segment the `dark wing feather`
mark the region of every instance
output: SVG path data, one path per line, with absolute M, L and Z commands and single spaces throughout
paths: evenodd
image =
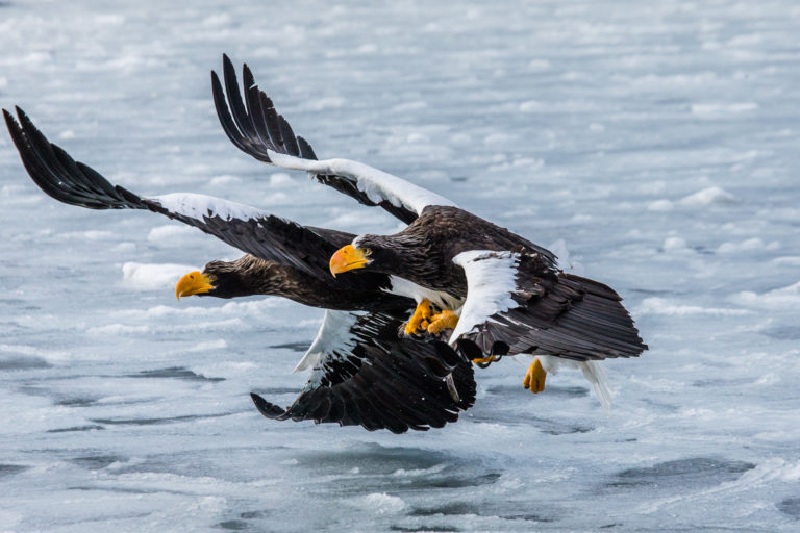
M 313 420 L 318 423 L 338 423 L 342 425 L 360 425 L 369 430 L 388 429 L 396 433 L 442 427 L 447 423 L 457 421 L 459 410 L 465 410 L 474 404 L 476 392 L 472 365 L 441 341 L 428 341 L 398 337 L 398 330 L 406 314 L 371 313 L 358 318 L 350 329 L 350 336 L 355 343 L 351 349 L 329 352 L 315 367 L 305 388 L 291 406 L 282 409 L 254 393 L 250 394 L 256 406 L 263 415 L 275 420 Z M 451 373 L 460 400 L 453 400 L 444 378 Z
M 212 92 L 218 116 L 223 129 L 230 140 L 238 149 L 261 161 L 271 163 L 268 151 L 296 156 L 306 159 L 316 159 L 316 156 L 308 143 L 301 137 L 295 135 L 290 125 L 276 111 L 272 101 L 264 92 L 260 91 L 249 68 L 244 64 L 243 75 L 245 84 L 244 99 L 232 64 L 227 55 L 223 55 L 223 70 L 224 86 L 216 72 L 211 72 Z
M 291 266 L 316 277 L 328 280 L 328 259 L 332 253 L 352 240 L 353 234 L 319 228 L 309 228 L 273 215 L 252 209 L 258 215 L 246 218 L 224 217 L 215 214 L 209 209 L 206 215 L 200 216 L 163 205 L 165 199 L 141 197 L 120 186 L 113 185 L 92 168 L 73 159 L 66 151 L 51 143 L 31 122 L 23 110 L 17 108 L 19 123 L 7 110 L 2 111 L 11 136 L 18 149 L 25 168 L 35 183 L 47 194 L 60 202 L 95 209 L 145 209 L 162 214 L 215 236 L 230 245 L 260 258 Z M 342 278 L 341 283 L 357 283 L 359 280 Z M 216 205 L 226 204 L 223 200 L 208 198 Z
M 35 183 L 48 195 L 62 202 L 95 209 L 130 208 L 138 209 L 145 208 L 141 202 L 132 202 L 124 197 L 119 191 L 104 179 L 96 180 L 96 173 L 84 165 L 75 161 L 64 151 L 55 145 L 51 145 L 43 134 L 33 126 L 24 111 L 17 107 L 20 124 L 7 110 L 3 109 L 4 118 L 13 141 L 18 149 L 24 166 Z M 67 183 L 60 176 L 75 177 Z
M 599 282 L 551 269 L 548 261 L 537 254 L 522 255 L 517 267 L 516 288 L 510 295 L 519 307 L 496 313 L 456 340 L 457 346 L 470 357 L 494 354 L 544 354 L 580 361 L 599 359 L 637 356 L 647 349 L 620 297 L 613 289 Z
M 304 138 L 295 134 L 289 123 L 276 111 L 272 101 L 255 83 L 252 73 L 246 64 L 243 68 L 243 78 L 245 86 L 243 99 L 234 68 L 228 56 L 223 55 L 223 70 L 224 86 L 216 72 L 211 72 L 212 92 L 218 117 L 225 132 L 232 144 L 247 154 L 263 162 L 272 163 L 268 151 L 295 156 L 305 159 L 317 159 L 316 154 Z M 349 177 L 332 174 L 316 174 L 315 178 L 321 183 L 327 185 L 365 205 L 381 207 L 408 225 L 419 217 L 417 212 L 402 206 L 394 205 L 389 200 L 374 201 L 364 192 L 359 190 L 355 180 Z

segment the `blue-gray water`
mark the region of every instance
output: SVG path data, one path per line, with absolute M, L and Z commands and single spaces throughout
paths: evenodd
M 215 118 L 207 74 L 227 51 L 238 66 L 245 60 L 281 111 L 321 156 L 357 159 L 417 182 L 548 247 L 563 240 L 575 270 L 611 284 L 623 295 L 651 349 L 641 359 L 607 363 L 615 403 L 606 414 L 577 372 L 561 371 L 536 398 L 520 387 L 526 363 L 507 360 L 478 373 L 482 398 L 458 423 L 442 430 L 401 435 L 351 428 L 270 422 L 255 411 L 247 394 L 252 388 L 287 404 L 305 380 L 290 371 L 315 333 L 321 312 L 272 298 L 231 302 L 173 298 L 174 275 L 213 259 L 240 255 L 212 238 L 147 212 L 96 212 L 59 204 L 41 193 L 26 176 L 7 134 L 0 138 L 0 531 L 26 532 L 260 530 L 438 531 L 795 531 L 800 525 L 800 240 L 800 140 L 800 9 L 795 2 L 623 2 L 565 1 L 469 3 L 397 2 L 378 4 L 193 2 L 190 7 L 164 6 L 162 2 L 0 1 L 0 106 L 21 105 L 50 138 L 109 178 L 139 193 L 200 192 L 256 205 L 304 223 L 357 231 L 392 232 L 398 222 L 298 176 L 278 172 L 246 157 L 229 144 Z

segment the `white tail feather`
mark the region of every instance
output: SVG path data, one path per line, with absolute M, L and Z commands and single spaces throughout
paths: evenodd
M 605 410 L 609 410 L 611 405 L 611 392 L 608 386 L 605 370 L 601 361 L 588 360 L 590 361 L 579 362 L 579 365 L 584 377 L 592 384 L 595 394 Z
M 580 362 L 575 362 L 546 355 L 537 355 L 541 362 L 545 371 L 549 374 L 555 375 L 561 365 L 565 364 L 573 367 L 577 365 L 580 369 L 585 379 L 591 383 L 595 395 L 605 410 L 609 410 L 611 405 L 612 395 L 609 388 L 604 366 L 602 361 L 596 360 L 591 360 Z

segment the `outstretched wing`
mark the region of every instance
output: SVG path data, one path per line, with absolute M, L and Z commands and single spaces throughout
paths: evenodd
M 468 297 L 460 313 L 459 321 L 450 338 L 451 345 L 456 345 L 471 358 L 492 354 L 545 354 L 578 361 L 637 356 L 647 349 L 617 293 L 602 283 L 557 271 L 540 254 L 518 254 L 509 252 L 471 251 L 458 254 L 452 261 L 465 269 L 468 286 Z
M 10 133 L 30 177 L 47 194 L 60 202 L 95 209 L 145 209 L 162 214 L 213 235 L 230 245 L 260 258 L 291 266 L 316 277 L 328 278 L 328 258 L 337 249 L 352 240 L 352 234 L 331 230 L 305 227 L 255 208 L 217 198 L 193 194 L 172 194 L 147 198 L 141 197 L 118 185 L 113 185 L 92 168 L 73 159 L 66 151 L 51 143 L 31 122 L 23 110 L 17 108 L 18 121 L 4 108 L 3 114 Z
M 379 205 L 391 211 L 386 205 L 391 205 L 394 209 L 406 212 L 408 217 L 396 216 L 407 223 L 413 222 L 427 206 L 456 206 L 453 202 L 422 187 L 359 162 L 345 159 L 309 160 L 286 154 L 280 154 L 269 151 L 273 164 L 283 169 L 305 171 L 315 176 L 321 182 L 332 186 L 335 181 L 334 187 L 347 194 L 344 189 L 357 191 L 359 202 L 363 196 L 368 200 L 367 205 Z M 324 176 L 325 180 L 318 177 Z
M 219 119 L 231 142 L 241 150 L 259 160 L 287 169 L 308 171 L 319 182 L 332 187 L 366 205 L 380 206 L 407 224 L 414 222 L 426 205 L 454 205 L 451 201 L 395 176 L 379 171 L 361 163 L 340 159 L 319 161 L 308 143 L 300 136 L 295 134 L 287 121 L 276 112 L 272 100 L 256 86 L 252 73 L 246 64 L 243 68 L 243 78 L 245 87 L 244 100 L 230 58 L 224 55 L 223 60 L 224 91 L 218 75 L 212 71 L 211 75 L 213 95 Z
M 326 311 L 326 317 L 319 335 L 299 365 L 312 364 L 313 370 L 305 387 L 293 404 L 283 409 L 269 402 L 255 393 L 250 393 L 255 405 L 264 416 L 276 420 L 313 420 L 318 423 L 338 423 L 343 426 L 360 425 L 369 430 L 388 429 L 396 433 L 442 427 L 447 423 L 457 421 L 459 411 L 473 406 L 476 391 L 472 366 L 443 342 L 397 337 L 404 314 L 375 313 L 360 315 L 346 312 Z M 452 381 L 459 399 L 454 399 L 446 382 L 448 375 L 452 376 Z
M 232 63 L 227 55 L 223 55 L 223 71 L 225 91 L 216 72 L 211 71 L 212 92 L 219 120 L 230 141 L 239 149 L 258 160 L 271 163 L 268 150 L 278 153 L 285 153 L 307 159 L 317 159 L 313 150 L 303 137 L 295 135 L 290 125 L 276 110 L 271 99 L 262 91 L 258 89 L 251 71 L 245 63 L 243 70 L 243 78 L 245 86 L 244 101 Z

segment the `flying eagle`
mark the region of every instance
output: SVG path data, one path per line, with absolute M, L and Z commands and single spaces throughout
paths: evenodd
M 284 410 L 252 392 L 251 396 L 260 413 L 275 420 L 313 420 L 319 423 L 334 422 L 343 425 L 360 425 L 369 430 L 386 429 L 399 433 L 409 429 L 424 430 L 457 421 L 459 411 L 469 408 L 475 401 L 475 386 L 472 365 L 442 341 L 398 337 L 397 333 L 408 313 L 414 309 L 415 301 L 392 293 L 393 279 L 388 275 L 371 273 L 361 276 L 332 278 L 327 269 L 330 254 L 353 239 L 353 234 L 321 228 L 307 227 L 249 206 L 195 194 L 172 194 L 150 197 L 138 196 L 120 185 L 114 186 L 92 168 L 73 159 L 66 151 L 50 143 L 19 107 L 16 119 L 4 108 L 4 118 L 28 174 L 44 192 L 60 202 L 95 209 L 144 209 L 163 215 L 211 234 L 248 254 L 235 261 L 210 261 L 201 272 L 193 272 L 181 278 L 176 287 L 176 296 L 208 296 L 228 298 L 256 295 L 280 296 L 310 306 L 327 309 L 321 329 L 296 369 L 313 369 L 306 384 L 295 402 Z M 287 153 L 309 157 L 309 153 L 289 149 Z M 284 144 L 270 148 L 284 151 Z
M 530 354 L 544 356 L 545 365 L 553 369 L 562 360 L 577 362 L 605 404 L 608 399 L 597 360 L 637 356 L 647 349 L 616 291 L 602 283 L 558 270 L 555 254 L 517 234 L 482 219 L 429 190 L 359 162 L 343 159 L 319 160 L 304 139 L 295 136 L 275 110 L 271 100 L 259 90 L 249 69 L 244 65 L 244 101 L 228 56 L 224 58 L 225 91 L 217 75 L 212 72 L 212 89 L 220 122 L 232 143 L 250 156 L 284 169 L 304 171 L 320 182 L 365 204 L 381 207 L 409 225 L 394 236 L 361 234 L 332 254 L 328 268 L 334 276 L 355 270 L 390 275 L 396 288 L 419 303 L 404 327 L 406 335 L 449 333 L 449 344 L 483 366 L 505 355 Z M 522 384 L 534 393 L 543 390 L 547 373 L 538 356 L 528 368 Z

